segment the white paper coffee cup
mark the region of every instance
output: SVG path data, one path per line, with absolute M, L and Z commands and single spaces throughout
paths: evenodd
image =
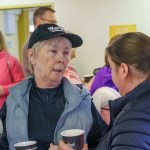
M 64 143 L 69 145 L 72 149 L 77 150 L 82 150 L 82 149 L 84 145 L 84 133 L 85 131 L 81 129 L 69 129 L 71 130 L 66 130 L 61 132 L 62 138 L 62 139 L 64 142 Z
M 23 141 L 25 142 L 21 142 L 14 144 L 15 149 L 18 150 L 36 150 L 37 148 L 37 142 L 35 141 Z

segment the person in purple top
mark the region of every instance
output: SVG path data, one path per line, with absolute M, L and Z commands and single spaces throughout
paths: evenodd
M 105 61 L 105 65 L 101 68 L 100 68 L 96 74 L 90 89 L 91 95 L 93 95 L 96 90 L 102 87 L 109 87 L 115 89 L 117 92 L 118 90 L 116 86 L 115 86 L 112 80 L 111 71 L 110 66 L 108 60 L 108 56 L 105 52 L 105 59 L 104 57 Z M 112 37 L 108 44 L 108 46 L 114 41 L 116 40 L 114 39 L 118 39 L 116 38 L 120 36 L 121 35 L 115 35 L 117 36 Z
M 105 58 L 104 56 L 105 64 L 105 65 L 99 69 L 95 76 L 95 77 L 91 86 L 90 93 L 91 91 L 91 95 L 93 95 L 96 90 L 102 87 L 108 87 L 112 88 L 117 91 L 118 91 L 117 87 L 114 84 L 112 80 L 111 71 L 110 66 L 108 60 L 108 56 L 105 52 Z M 116 40 L 114 39 L 118 39 L 116 38 L 120 36 L 121 35 L 117 35 L 113 37 L 112 37 L 108 44 L 108 46 L 114 41 Z
M 110 67 L 107 65 L 106 65 L 101 68 L 99 70 L 96 74 L 93 82 L 91 88 L 90 93 L 91 91 L 91 95 L 93 95 L 93 94 L 98 88 L 103 87 L 110 87 L 118 91 L 117 87 L 115 86 L 112 80 L 111 71 Z

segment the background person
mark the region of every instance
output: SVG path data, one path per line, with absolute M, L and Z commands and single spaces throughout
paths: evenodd
M 70 80 L 71 82 L 77 85 L 79 84 L 80 86 L 82 83 L 82 81 L 75 68 L 71 62 L 72 59 L 76 57 L 76 48 L 72 48 L 70 52 L 70 61 L 68 65 L 64 74 L 64 76 Z
M 55 10 L 51 9 L 53 8 L 47 7 L 38 7 L 40 8 L 36 9 L 33 15 L 33 21 L 35 30 L 36 29 L 38 25 L 42 24 L 53 23 L 51 24 L 55 23 L 53 24 L 57 23 L 55 15 Z M 30 76 L 31 74 L 29 67 L 29 63 L 27 54 L 28 44 L 30 36 L 29 36 L 25 42 L 22 48 L 22 55 L 23 63 L 22 61 L 24 72 L 26 77 Z
M 93 98 L 93 102 L 95 106 L 100 114 L 103 120 L 108 124 L 110 123 L 110 115 L 109 102 L 110 100 L 114 100 L 120 97 L 120 96 L 119 92 L 118 92 L 112 88 L 105 86 L 107 87 L 102 87 L 97 89 L 92 96 Z
M 120 97 L 120 95 L 117 88 L 113 82 L 112 80 L 111 69 L 108 60 L 108 56 L 109 55 L 105 54 L 105 66 L 104 66 L 101 68 L 99 70 L 96 74 L 93 82 L 91 88 L 91 93 L 93 98 L 93 102 L 95 105 L 95 106 L 99 112 L 104 121 L 108 124 L 110 123 L 110 114 L 109 105 L 108 107 L 109 100 L 113 100 Z M 111 45 L 111 44 L 116 38 L 120 36 L 121 35 L 116 35 L 110 40 L 108 46 Z
M 106 66 L 101 67 L 97 73 L 96 74 L 92 83 L 90 91 L 92 96 L 96 90 L 102 87 L 108 87 L 112 88 L 117 91 L 118 91 L 117 87 L 115 86 L 112 80 L 111 71 L 110 66 L 108 65 L 104 65 Z
M 0 76 L 1 74 L 0 81 L 0 110 L 2 106 L 6 99 L 6 98 L 8 95 L 9 94 L 8 89 L 13 86 L 17 83 L 24 79 L 24 75 L 22 67 L 18 60 L 13 56 L 10 54 L 9 54 L 4 37 L 1 31 L 0 32 L 0 69 Z
M 67 33 L 60 27 L 54 24 L 44 24 L 38 26 L 32 34 L 30 38 L 28 49 L 28 55 L 31 67 L 31 71 L 34 75 L 26 79 L 14 87 L 10 90 L 10 94 L 7 99 L 6 104 L 3 108 L 1 117 L 4 125 L 4 129 L 6 128 L 0 141 L 0 149 L 9 148 L 10 150 L 14 150 L 14 144 L 18 142 L 33 140 L 37 141 L 37 145 L 39 150 L 48 150 L 50 143 L 57 144 L 62 138 L 60 134 L 62 130 L 71 129 L 75 129 L 77 128 L 85 130 L 85 135 L 84 142 L 88 142 L 88 147 L 96 147 L 104 131 L 107 126 L 98 113 L 91 100 L 90 93 L 86 90 L 84 86 L 80 88 L 73 84 L 66 78 L 64 77 L 64 73 L 69 62 L 70 56 L 69 56 L 71 48 L 78 47 L 82 45 L 82 40 L 79 36 L 75 34 Z
M 109 87 L 117 91 L 118 91 L 117 87 L 116 86 L 113 82 L 112 79 L 111 70 L 108 60 L 108 56 L 106 53 L 104 58 L 105 62 L 105 65 L 103 67 L 99 68 L 99 70 L 97 71 L 90 89 L 91 95 L 93 95 L 96 90 L 102 87 Z M 117 35 L 111 38 L 108 44 L 108 46 L 111 45 L 111 44 L 115 39 L 121 35 L 120 33 L 119 35 Z

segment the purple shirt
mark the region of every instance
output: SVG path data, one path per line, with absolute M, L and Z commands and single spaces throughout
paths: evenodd
M 95 78 L 92 84 L 90 92 L 91 92 L 91 95 L 93 95 L 93 94 L 98 88 L 103 87 L 109 87 L 114 89 L 118 91 L 117 87 L 115 86 L 112 80 L 111 71 L 110 67 L 106 66 L 102 66 L 104 67 L 100 68 L 98 72 L 96 73 Z

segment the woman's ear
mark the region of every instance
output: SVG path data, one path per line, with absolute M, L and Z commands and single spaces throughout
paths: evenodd
M 129 68 L 127 64 L 123 63 L 122 62 L 120 66 L 121 70 L 122 78 L 124 79 L 128 76 L 129 72 Z
M 32 51 L 32 49 L 28 49 L 27 52 L 28 59 L 31 64 L 34 65 L 35 63 L 35 57 Z

